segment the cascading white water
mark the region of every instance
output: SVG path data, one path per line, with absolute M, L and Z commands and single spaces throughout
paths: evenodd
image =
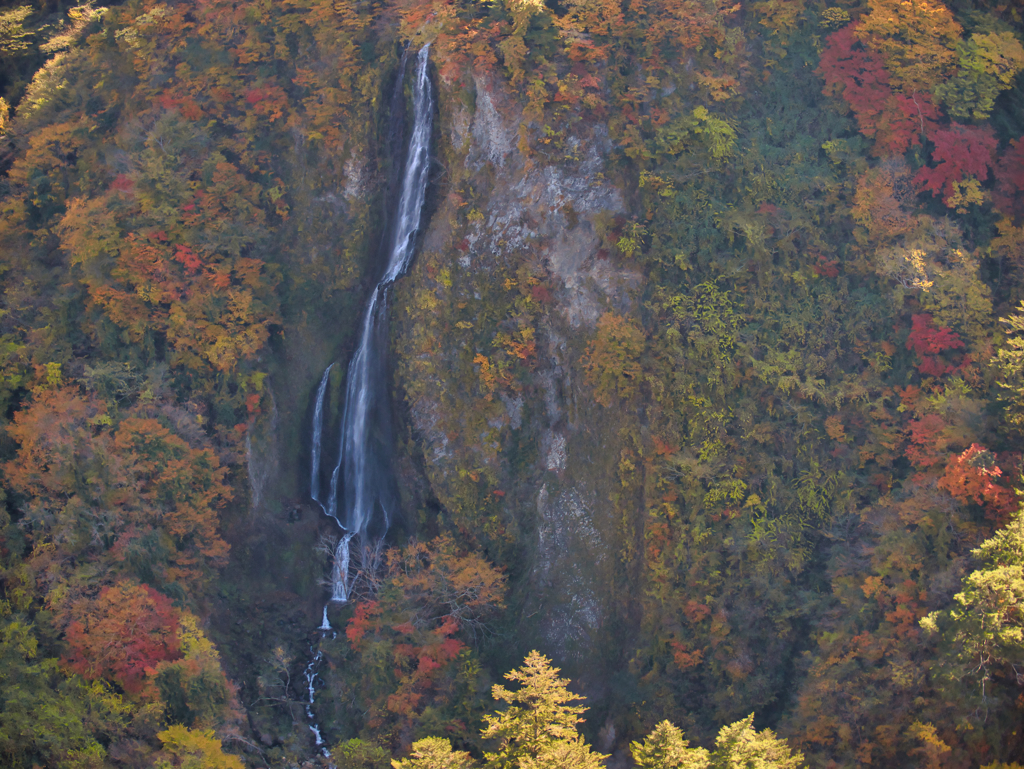
M 429 44 L 418 53 L 413 90 L 413 130 L 406 157 L 397 211 L 384 274 L 373 291 L 362 322 L 358 346 L 348 368 L 339 460 L 332 474 L 327 500 L 321 499 L 321 468 L 324 402 L 332 364 L 327 368 L 318 386 L 313 417 L 310 490 L 311 498 L 340 525 L 343 531 L 334 552 L 331 580 L 331 602 L 347 602 L 350 594 L 349 576 L 351 540 L 371 553 L 375 550 L 365 540 L 379 506 L 381 514 L 378 527 L 382 539 L 390 524 L 386 494 L 390 483 L 387 461 L 388 446 L 381 447 L 381 437 L 373 432 L 386 433 L 384 440 L 391 441 L 385 421 L 388 408 L 384 353 L 387 343 L 388 288 L 405 272 L 412 258 L 426 194 L 433 112 L 434 108 L 428 72 Z M 313 712 L 317 674 L 323 653 L 317 648 L 305 670 L 308 693 L 306 713 L 315 743 L 325 757 L 330 757 Z M 319 632 L 332 632 L 325 605 Z M 401 75 L 395 95 L 401 96 Z M 339 482 L 343 496 L 339 512 Z
M 354 533 L 346 533 L 340 539 L 334 553 L 332 571 L 332 594 L 331 601 L 345 603 L 348 599 L 348 579 L 350 560 L 350 542 Z
M 405 160 L 396 215 L 383 275 L 372 293 L 361 324 L 357 348 L 348 366 L 338 462 L 332 474 L 326 501 L 320 497 L 320 475 L 323 404 L 330 367 L 324 374 L 317 392 L 313 431 L 311 495 L 329 515 L 337 520 L 344 533 L 335 550 L 332 574 L 332 601 L 348 601 L 350 546 L 365 547 L 370 527 L 377 536 L 382 536 L 390 524 L 387 508 L 391 482 L 388 456 L 390 435 L 385 425 L 388 409 L 385 359 L 389 288 L 407 269 L 414 251 L 427 189 L 434 104 L 428 72 L 429 45 L 421 49 L 417 57 L 413 90 L 413 128 Z
M 416 79 L 413 96 L 414 126 L 407 155 L 394 238 L 386 272 L 379 285 L 384 286 L 392 283 L 405 272 L 412 257 L 426 194 L 429 166 L 429 156 L 434 106 L 428 72 L 429 44 L 422 48 L 417 57 Z
M 418 55 L 413 95 L 413 131 L 408 150 L 392 244 L 385 271 L 372 296 L 363 321 L 359 346 L 349 366 L 339 463 L 332 477 L 331 499 L 338 500 L 338 480 L 343 480 L 343 511 L 339 521 L 346 530 L 361 536 L 365 533 L 380 500 L 380 490 L 375 487 L 375 469 L 372 464 L 374 458 L 369 451 L 372 414 L 382 395 L 379 377 L 383 351 L 378 343 L 387 317 L 387 292 L 391 284 L 405 272 L 411 259 L 420 222 L 428 178 L 433 106 L 427 69 L 429 46 L 425 46 Z
M 326 511 L 320 497 L 320 467 L 322 451 L 323 411 L 324 400 L 330 373 L 334 365 L 333 363 L 328 366 L 323 375 L 317 391 L 314 411 L 311 453 L 311 498 L 319 504 Z
M 339 460 L 331 478 L 328 514 L 336 518 L 346 531 L 363 533 L 372 513 L 372 502 L 368 503 L 373 487 L 367 471 L 369 456 L 367 441 L 370 424 L 370 413 L 379 395 L 371 385 L 380 353 L 373 340 L 379 324 L 386 312 L 378 312 L 379 299 L 387 286 L 383 281 L 375 288 L 364 317 L 359 344 L 349 365 Z M 345 489 L 343 520 L 338 517 L 338 482 L 343 469 Z
M 305 672 L 305 676 L 307 684 L 308 700 L 305 707 L 307 718 L 310 722 L 308 726 L 314 737 L 316 747 L 320 749 L 323 756 L 330 758 L 330 753 L 326 746 L 319 727 L 316 723 L 312 708 L 315 703 L 315 692 L 318 669 L 323 656 L 322 650 L 317 649 L 307 666 Z

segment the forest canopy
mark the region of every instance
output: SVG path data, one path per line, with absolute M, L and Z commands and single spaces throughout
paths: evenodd
M 0 2 L 0 763 L 13 767 L 307 767 L 428 769 L 598 767 L 1008 767 L 1024 762 L 1024 516 L 1020 499 L 1024 412 L 1024 14 L 1006 0 L 241 0 L 131 0 L 113 3 Z M 310 429 L 318 387 L 335 419 L 365 300 L 378 277 L 377 253 L 389 230 L 409 109 L 409 53 L 428 44 L 437 106 L 430 188 L 416 261 L 391 294 L 390 379 L 398 509 L 386 539 L 353 547 L 351 600 L 324 605 L 343 535 L 310 495 Z

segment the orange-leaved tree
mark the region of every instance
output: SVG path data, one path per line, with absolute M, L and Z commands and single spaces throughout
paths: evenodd
M 103 403 L 71 386 L 37 390 L 30 405 L 15 414 L 9 433 L 20 444 L 16 456 L 4 465 L 5 474 L 24 514 L 23 525 L 34 547 L 30 560 L 44 594 L 76 575 L 75 584 L 109 581 L 124 573 L 164 589 L 185 589 L 195 597 L 201 596 L 214 571 L 225 563 L 228 547 L 217 531 L 217 510 L 233 495 L 224 481 L 226 471 L 210 449 L 192 446 L 157 419 L 136 411 L 115 422 Z
M 394 727 L 409 728 L 428 708 L 448 710 L 453 728 L 463 728 L 476 716 L 477 699 L 470 693 L 478 686 L 479 668 L 468 645 L 503 604 L 505 577 L 478 554 L 459 547 L 450 536 L 443 535 L 427 543 L 413 542 L 401 550 L 395 548 L 388 553 L 388 572 L 377 593 L 376 600 L 359 602 L 345 632 L 352 649 L 359 657 L 361 674 L 358 697 L 368 725 L 382 733 Z
M 68 649 L 64 661 L 69 668 L 90 680 L 103 678 L 117 682 L 127 693 L 137 695 L 142 691 L 146 677 L 161 662 L 180 657 L 177 631 L 178 615 L 170 600 L 150 587 L 127 580 L 121 580 L 111 586 L 104 587 L 95 598 L 78 600 L 71 608 L 72 619 L 66 634 Z
M 242 362 L 253 359 L 268 338 L 270 326 L 277 321 L 273 290 L 276 280 L 254 250 L 266 236 L 265 213 L 259 202 L 263 190 L 220 152 L 209 152 L 213 139 L 206 128 L 191 123 L 174 109 L 161 114 L 149 131 L 136 169 L 115 178 L 103 195 L 72 200 L 60 225 L 61 242 L 74 264 L 80 265 L 92 302 L 137 345 L 151 350 L 160 338 L 167 338 L 169 363 L 189 369 L 230 373 Z
M 644 349 L 645 341 L 643 330 L 630 320 L 611 312 L 605 312 L 598 321 L 596 336 L 588 345 L 582 360 L 588 383 L 593 387 L 595 400 L 609 408 L 620 398 L 628 399 L 637 394 L 642 372 L 640 357 Z
M 956 45 L 959 41 L 962 28 L 945 5 L 938 0 L 869 0 L 870 11 L 855 28 L 855 34 L 871 50 L 882 56 L 894 90 L 905 95 L 926 94 L 953 74 L 957 61 Z

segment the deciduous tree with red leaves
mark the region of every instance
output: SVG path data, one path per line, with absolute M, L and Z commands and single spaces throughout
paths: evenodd
M 64 660 L 69 668 L 89 679 L 104 678 L 115 681 L 129 694 L 137 695 L 142 691 L 147 676 L 160 662 L 176 659 L 179 655 L 177 631 L 178 613 L 169 599 L 148 586 L 124 580 L 102 589 L 97 597 L 76 602 L 71 611 L 73 619 L 67 630 L 68 652 Z
M 939 356 L 943 353 L 953 350 L 964 349 L 964 344 L 957 334 L 947 327 L 934 326 L 931 314 L 924 313 L 912 316 L 912 329 L 906 344 L 907 349 L 916 352 L 922 361 L 918 365 L 919 372 L 926 376 L 941 376 L 954 370 L 954 366 Z
M 947 464 L 944 475 L 938 482 L 939 487 L 949 492 L 953 497 L 962 502 L 972 502 L 985 508 L 986 516 L 999 523 L 1003 523 L 1017 506 L 1013 492 L 1004 485 L 1003 471 L 997 463 L 996 457 L 981 445 L 974 443 L 966 450 L 952 457 Z
M 466 678 L 464 667 L 472 658 L 466 642 L 483 629 L 486 620 L 502 605 L 505 577 L 478 554 L 459 547 L 451 536 L 441 536 L 427 543 L 413 542 L 401 550 L 396 548 L 388 553 L 388 572 L 376 600 L 359 602 L 345 632 L 353 651 L 362 657 L 361 666 L 377 671 L 373 687 L 365 677 L 360 695 L 370 724 L 379 729 L 388 724 L 412 725 L 428 707 L 457 706 L 457 688 L 474 682 Z
M 933 168 L 924 167 L 918 171 L 915 180 L 934 195 L 942 194 L 947 199 L 956 193 L 955 184 L 973 176 L 980 181 L 987 179 L 997 141 L 991 126 L 965 126 L 955 123 L 946 128 L 931 131 L 929 137 L 935 146 L 932 152 L 932 161 L 938 164 Z
M 890 75 L 881 56 L 864 48 L 857 40 L 857 28 L 855 24 L 829 35 L 817 69 L 826 81 L 824 93 L 844 99 L 856 117 L 860 131 L 864 136 L 876 140 L 871 153 L 881 156 L 904 153 L 910 146 L 919 145 L 922 137 L 935 125 L 938 114 L 929 94 L 896 94 L 890 86 Z

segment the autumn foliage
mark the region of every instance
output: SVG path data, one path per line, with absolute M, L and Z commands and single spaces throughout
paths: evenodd
M 819 65 L 819 71 L 825 79 L 825 93 L 843 97 L 856 117 L 861 133 L 875 142 L 873 153 L 882 156 L 903 153 L 911 146 L 920 144 L 922 136 L 936 121 L 938 114 L 928 94 L 909 95 L 894 92 L 890 85 L 890 75 L 881 57 L 859 46 L 856 27 L 846 27 L 830 35 Z
M 589 381 L 594 390 L 596 400 L 604 406 L 611 406 L 620 398 L 629 398 L 637 393 L 641 375 L 640 358 L 644 344 L 643 332 L 629 320 L 613 313 L 605 313 L 598 321 L 596 338 L 589 343 L 582 361 Z
M 996 145 L 995 137 L 990 127 L 967 127 L 953 124 L 947 129 L 937 129 L 930 137 L 935 146 L 931 156 L 938 165 L 934 168 L 922 168 L 915 177 L 924 189 L 937 195 L 941 192 L 947 198 L 955 193 L 954 184 L 971 177 L 983 182 L 987 179 Z
M 69 649 L 65 661 L 69 668 L 89 679 L 108 678 L 118 683 L 130 694 L 140 694 L 146 678 L 160 662 L 176 659 L 179 655 L 177 631 L 177 612 L 168 599 L 148 586 L 123 581 L 102 589 L 96 599 L 80 601 L 72 609 L 72 621 L 66 635 Z
M 918 365 L 919 372 L 926 376 L 940 376 L 954 370 L 954 366 L 944 361 L 940 354 L 945 352 L 964 348 L 964 344 L 956 334 L 946 327 L 935 327 L 931 316 L 927 314 L 912 315 L 912 328 L 906 344 L 908 350 L 913 350 L 919 357 L 921 361 Z
M 450 536 L 442 536 L 428 543 L 412 542 L 406 548 L 389 552 L 387 578 L 376 600 L 358 602 L 344 632 L 353 650 L 369 665 L 385 665 L 380 672 L 392 682 L 384 691 L 367 688 L 361 693 L 372 724 L 379 729 L 387 725 L 412 723 L 428 708 L 457 705 L 450 699 L 473 680 L 466 678 L 466 667 L 471 657 L 467 641 L 477 638 L 504 603 L 505 578 L 478 554 L 461 550 Z
M 1024 407 L 1024 319 L 1015 315 L 1024 263 L 1024 147 L 1018 110 L 1024 53 L 1020 8 L 1003 0 L 756 0 L 563 0 L 325 0 L 138 2 L 100 8 L 43 3 L 0 11 L 0 470 L 0 763 L 14 767 L 237 767 L 247 764 L 433 767 L 596 767 L 600 760 L 577 731 L 582 710 L 550 660 L 534 652 L 505 686 L 489 687 L 535 640 L 596 697 L 588 733 L 606 752 L 631 750 L 638 766 L 799 765 L 819 766 L 1012 766 L 1022 760 L 1020 516 L 1015 513 Z M 325 410 L 338 411 L 339 380 L 384 233 L 403 135 L 399 66 L 428 41 L 438 116 L 423 248 L 392 293 L 390 335 L 401 506 L 381 547 L 360 564 L 351 603 L 330 603 L 320 630 L 319 561 L 304 554 L 323 521 L 304 484 L 311 392 L 327 361 L 335 361 Z
M 22 445 L 17 456 L 4 467 L 10 487 L 29 498 L 26 524 L 37 544 L 37 566 L 46 581 L 58 579 L 70 566 L 68 559 L 100 559 L 111 574 L 126 573 L 159 585 L 179 584 L 200 592 L 215 569 L 224 563 L 229 549 L 217 531 L 217 510 L 232 494 L 224 482 L 225 470 L 210 449 L 194 449 L 156 418 L 129 415 L 115 425 L 100 400 L 80 394 L 74 387 L 40 391 L 32 405 L 18 413 L 9 433 Z
M 955 47 L 963 29 L 945 5 L 934 0 L 869 0 L 868 5 L 870 11 L 855 28 L 855 33 L 867 48 L 881 56 L 895 90 L 908 96 L 928 93 L 951 75 L 957 58 Z

